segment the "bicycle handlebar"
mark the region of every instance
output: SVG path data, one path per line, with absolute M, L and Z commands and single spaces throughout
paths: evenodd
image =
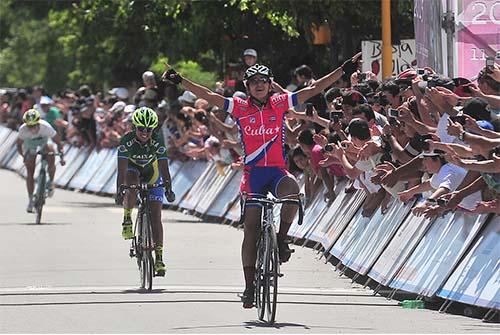
M 128 189 L 132 189 L 149 190 L 155 188 L 161 187 L 165 187 L 170 184 L 162 182 L 164 183 L 154 184 L 149 184 L 145 183 L 126 185 L 120 185 L 121 192 L 122 191 L 124 191 Z
M 298 205 L 299 211 L 298 225 L 302 225 L 303 221 L 304 212 L 303 203 L 303 194 L 291 195 L 284 198 L 278 198 L 274 199 L 258 197 L 251 197 L 257 194 L 253 194 L 243 193 L 242 196 L 243 201 L 242 208 L 242 213 L 244 217 L 244 212 L 246 204 L 274 205 L 277 204 L 291 204 Z M 287 198 L 289 197 L 299 197 L 297 198 Z

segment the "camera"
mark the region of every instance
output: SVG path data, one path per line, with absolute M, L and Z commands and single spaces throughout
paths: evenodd
M 312 117 L 313 115 L 313 104 L 309 103 L 306 103 L 306 108 L 305 113 L 307 117 Z
M 325 144 L 324 150 L 327 152 L 332 152 L 333 150 L 333 145 L 329 144 L 327 144 L 326 146 Z
M 393 108 L 389 108 L 388 113 L 389 117 L 398 118 L 399 116 L 399 112 L 398 110 Z
M 368 75 L 364 72 L 359 72 L 358 74 L 358 78 L 359 82 L 362 82 L 366 80 L 366 75 Z
M 461 114 L 463 115 L 451 116 L 449 117 L 451 121 L 460 123 L 461 125 L 465 125 L 466 121 L 465 115 Z
M 334 122 L 334 123 L 338 123 L 339 121 L 343 116 L 343 112 L 330 112 L 330 120 Z
M 417 71 L 417 75 L 422 76 L 426 73 L 425 69 L 422 68 L 418 68 Z
M 344 149 L 348 149 L 348 145 L 345 143 L 341 143 L 341 148 Z
M 390 126 L 396 127 L 400 124 L 399 123 L 397 119 L 393 117 L 389 117 L 388 120 Z

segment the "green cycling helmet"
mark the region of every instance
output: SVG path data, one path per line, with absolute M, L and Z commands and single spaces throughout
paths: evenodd
M 146 107 L 142 107 L 135 110 L 132 116 L 132 122 L 135 127 L 156 128 L 158 125 L 158 117 L 156 113 L 153 109 Z
M 23 115 L 23 121 L 26 125 L 31 126 L 38 124 L 40 120 L 40 114 L 37 110 L 33 109 L 28 109 Z

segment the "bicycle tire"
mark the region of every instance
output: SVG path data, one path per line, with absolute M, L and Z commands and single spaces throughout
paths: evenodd
M 276 234 L 271 226 L 268 235 L 270 238 L 268 240 L 269 242 L 267 246 L 268 248 L 268 258 L 265 260 L 268 261 L 268 269 L 266 279 L 267 295 L 266 300 L 267 322 L 272 325 L 275 321 L 277 305 L 278 289 L 279 267 L 279 256 L 277 242 L 276 238 Z
M 35 220 L 36 224 L 41 224 L 41 220 L 43 208 L 45 201 L 45 196 L 46 178 L 46 174 L 44 170 L 41 170 L 38 177 L 37 189 L 36 193 L 35 204 L 36 218 Z
M 261 234 L 257 247 L 258 252 L 257 259 L 257 263 L 255 277 L 255 300 L 257 309 L 258 319 L 264 322 L 265 310 L 265 301 L 267 293 L 265 290 L 265 271 L 264 264 L 265 254 L 264 256 L 265 248 L 265 239 L 264 234 Z
M 146 278 L 146 283 L 145 287 L 148 291 L 152 291 L 152 285 L 154 273 L 154 265 L 152 253 L 153 247 L 154 245 L 152 231 L 152 222 L 151 220 L 149 204 L 146 201 L 146 207 L 144 212 L 143 221 L 143 237 L 144 241 L 143 260 L 143 265 L 145 268 Z

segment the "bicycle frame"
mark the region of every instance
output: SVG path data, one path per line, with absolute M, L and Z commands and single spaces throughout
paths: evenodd
M 245 209 L 247 204 L 256 204 L 262 207 L 260 230 L 259 236 L 257 242 L 257 255 L 255 281 L 255 299 L 257 307 L 259 320 L 264 320 L 267 309 L 267 322 L 271 324 L 275 321 L 278 290 L 278 278 L 282 276 L 280 272 L 280 263 L 278 251 L 276 228 L 274 220 L 274 205 L 282 203 L 294 204 L 299 206 L 299 220 L 298 224 L 302 224 L 303 216 L 302 195 L 291 195 L 296 199 L 290 198 L 277 199 L 256 197 L 248 197 L 248 194 L 242 194 L 242 219 L 245 214 Z
M 46 195 L 47 177 L 47 167 L 48 165 L 47 156 L 52 156 L 59 155 L 52 152 L 45 153 L 41 151 L 37 151 L 37 155 L 41 155 L 41 163 L 38 175 L 36 181 L 36 189 L 34 203 L 36 211 L 36 224 L 41 224 L 41 218 L 44 204 L 45 204 Z

